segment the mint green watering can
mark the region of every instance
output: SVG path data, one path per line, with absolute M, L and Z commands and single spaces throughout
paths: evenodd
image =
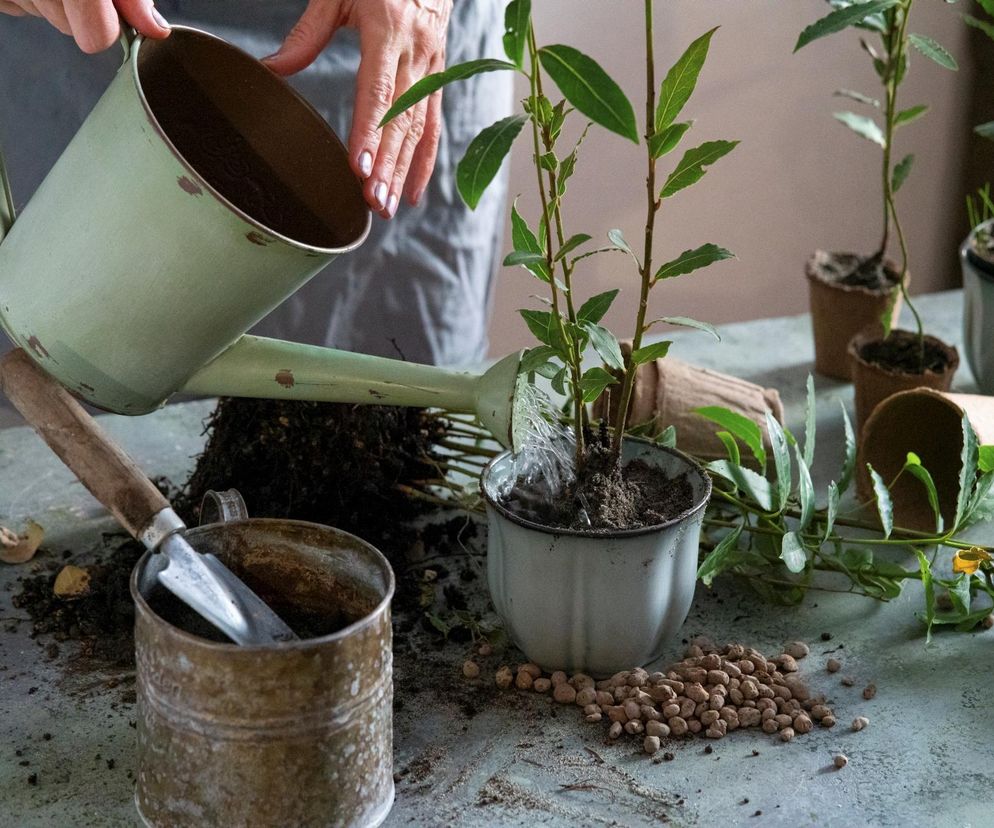
M 0 323 L 10 338 L 71 392 L 100 409 L 133 416 L 153 411 L 175 393 L 435 407 L 473 412 L 503 445 L 515 442 L 519 354 L 512 354 L 479 375 L 253 336 L 244 333 L 340 254 L 357 249 L 369 232 L 371 218 L 342 144 L 320 115 L 282 80 L 249 55 L 208 33 L 177 26 L 165 41 L 124 37 L 126 60 L 97 105 L 16 221 L 7 175 L 0 157 Z

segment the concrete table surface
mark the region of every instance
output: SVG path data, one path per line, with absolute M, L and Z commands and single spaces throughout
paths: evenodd
M 684 633 L 745 643 L 769 652 L 791 639 L 807 640 L 813 652 L 800 666 L 814 689 L 826 692 L 840 722 L 784 744 L 757 731 L 739 731 L 722 740 L 673 740 L 663 746 L 674 758 L 655 764 L 627 739 L 607 744 L 605 727 L 584 723 L 578 709 L 555 706 L 548 697 L 493 689 L 496 666 L 521 660 L 513 649 L 482 660 L 483 674 L 476 684 L 461 679 L 460 666 L 471 650 L 466 645 L 436 642 L 417 632 L 396 637 L 395 802 L 387 825 L 825 825 L 994 826 L 994 800 L 988 779 L 994 758 L 994 705 L 990 704 L 994 633 L 939 633 L 927 647 L 919 619 L 921 593 L 915 584 L 888 605 L 846 594 L 811 592 L 800 607 L 784 609 L 762 603 L 738 585 L 719 581 L 714 592 L 700 589 Z M 24 567 L 0 567 L 0 827 L 137 825 L 132 801 L 135 760 L 134 708 L 101 681 L 88 694 L 75 693 L 62 656 L 49 661 L 10 599 Z M 0 523 L 16 526 L 31 517 L 47 528 L 46 549 L 80 554 L 114 526 L 104 511 L 27 428 L 0 431 Z M 724 326 L 720 345 L 699 334 L 680 334 L 673 354 L 780 389 L 792 427 L 802 423 L 804 385 L 812 359 L 809 321 L 802 316 Z M 182 482 L 203 442 L 201 423 L 212 405 L 206 401 L 178 405 L 139 419 L 105 416 L 101 421 L 150 474 Z M 851 387 L 816 376 L 820 411 L 817 468 L 833 469 L 842 453 L 838 400 L 851 406 Z M 954 344 L 960 341 L 960 294 L 952 292 L 922 298 L 920 305 L 931 331 Z M 477 542 L 459 566 L 475 568 L 470 605 L 485 608 L 485 571 Z M 829 652 L 844 662 L 843 672 L 831 677 L 823 668 Z M 854 734 L 847 725 L 859 714 L 871 718 L 868 729 Z M 875 700 L 863 701 L 860 689 L 872 680 L 880 689 Z M 830 764 L 838 751 L 849 755 L 850 765 L 837 772 Z M 956 387 L 973 391 L 965 364 Z M 684 645 L 675 640 L 665 662 L 679 657 Z M 841 675 L 856 677 L 854 688 L 840 686 Z M 976 537 L 990 537 L 991 527 L 978 527 Z

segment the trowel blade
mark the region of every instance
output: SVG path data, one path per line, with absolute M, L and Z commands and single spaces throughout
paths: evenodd
M 199 553 L 178 533 L 173 533 L 162 542 L 158 552 L 169 563 L 157 572 L 158 582 L 239 645 L 260 645 L 297 640 L 297 636 L 262 599 L 213 555 Z

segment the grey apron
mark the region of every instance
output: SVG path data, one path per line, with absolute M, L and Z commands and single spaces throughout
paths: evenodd
M 511 73 L 483 74 L 448 89 L 443 98 L 443 127 L 436 169 L 420 206 L 413 208 L 402 201 L 397 215 L 387 222 L 374 215 L 372 234 L 357 252 L 341 258 L 260 323 L 255 333 L 421 362 L 452 365 L 478 361 L 485 356 L 490 302 L 503 234 L 507 171 L 496 181 L 474 212 L 463 205 L 454 184 L 455 167 L 478 130 L 510 113 Z M 7 155 L 18 205 L 26 202 L 97 100 L 120 62 L 119 49 L 89 57 L 43 20 L 0 16 L 0 142 Z M 156 6 L 170 23 L 189 25 L 217 34 L 260 58 L 275 51 L 306 5 L 296 0 L 159 0 Z M 290 81 L 327 119 L 344 141 L 350 129 L 359 38 L 353 30 L 341 30 L 313 65 Z M 486 56 L 501 57 L 502 0 L 455 0 L 447 51 L 449 64 Z

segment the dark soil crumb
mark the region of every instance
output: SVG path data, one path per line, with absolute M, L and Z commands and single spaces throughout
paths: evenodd
M 687 474 L 672 478 L 640 460 L 633 461 L 622 467 L 616 463 L 608 447 L 595 443 L 591 446 L 586 462 L 576 482 L 550 500 L 537 490 L 517 484 L 505 505 L 511 511 L 525 518 L 552 528 L 567 528 L 576 530 L 606 531 L 636 529 L 661 524 L 689 510 L 693 504 L 693 489 Z
M 833 635 L 829 632 L 824 632 L 822 633 L 821 634 L 821 640 L 826 642 L 832 640 Z
M 445 435 L 446 421 L 411 408 L 245 399 L 222 399 L 206 423 L 208 442 L 174 507 L 190 525 L 198 525 L 200 503 L 207 490 L 235 488 L 242 494 L 252 517 L 290 518 L 327 524 L 355 534 L 375 545 L 396 561 L 413 539 L 406 523 L 433 508 L 400 493 L 396 486 L 439 476 L 432 464 L 434 444 Z
M 879 340 L 867 343 L 860 350 L 860 356 L 866 362 L 907 374 L 921 374 L 927 371 L 942 373 L 949 367 L 947 352 L 931 339 L 925 339 L 924 360 L 922 360 L 917 338 L 911 331 L 893 331 L 886 340 Z
M 829 253 L 823 258 L 819 258 L 815 265 L 818 276 L 826 282 L 864 288 L 874 291 L 886 292 L 900 281 L 900 276 L 884 263 L 882 256 L 878 254 L 866 257 L 850 253 Z

